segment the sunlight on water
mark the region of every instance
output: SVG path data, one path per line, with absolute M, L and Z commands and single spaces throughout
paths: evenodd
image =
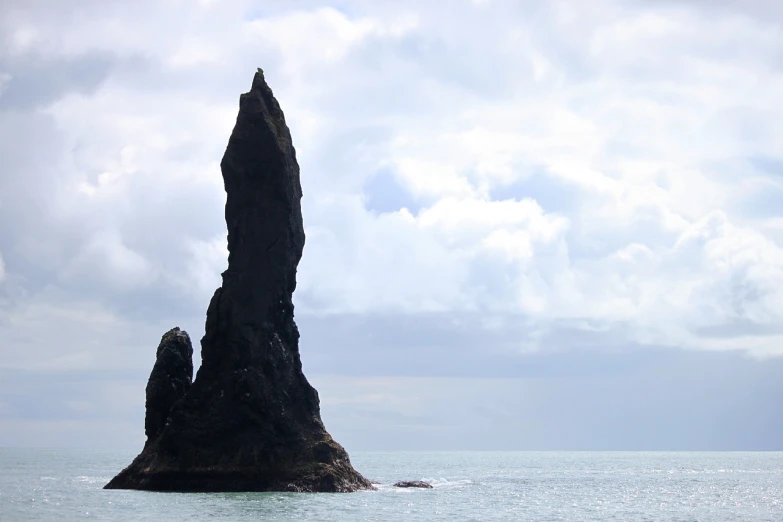
M 31 520 L 43 521 L 87 519 L 100 520 L 340 520 L 505 520 L 730 521 L 783 521 L 783 452 L 755 453 L 497 452 L 355 452 L 351 458 L 357 468 L 370 479 L 382 483 L 376 492 L 342 494 L 246 493 L 178 494 L 101 490 L 102 486 L 133 457 L 132 452 L 0 449 L 0 520 L 18 521 Z M 432 490 L 400 489 L 389 485 L 398 480 L 425 480 L 436 486 Z

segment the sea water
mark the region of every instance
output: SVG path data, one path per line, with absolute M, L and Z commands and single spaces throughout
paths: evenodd
M 411 520 L 512 520 L 571 521 L 594 520 L 638 521 L 783 521 L 783 452 L 768 452 L 351 452 L 353 465 L 370 479 L 381 483 L 377 491 L 346 494 L 247 493 L 192 494 L 105 490 L 101 487 L 136 455 L 132 452 L 57 450 L 0 449 L 0 521 L 65 521 L 86 519 L 127 521 L 254 520 Z M 400 489 L 389 485 L 398 480 L 423 480 L 433 483 L 434 489 Z

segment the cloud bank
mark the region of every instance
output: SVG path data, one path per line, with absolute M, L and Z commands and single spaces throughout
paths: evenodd
M 698 374 L 691 352 L 735 360 L 736 381 L 747 383 L 761 416 L 771 398 L 763 379 L 779 379 L 783 350 L 783 181 L 780 47 L 783 10 L 768 2 L 737 3 L 605 1 L 516 2 L 496 0 L 454 2 L 449 11 L 416 2 L 253 2 L 247 1 L 59 2 L 7 1 L 0 10 L 0 262 L 0 370 L 67 380 L 74 375 L 117 375 L 116 388 L 145 381 L 160 334 L 176 324 L 201 337 L 205 308 L 226 263 L 220 159 L 235 118 L 238 94 L 247 89 L 255 67 L 262 66 L 286 114 L 301 165 L 307 240 L 295 296 L 306 370 L 329 381 L 340 376 L 370 395 L 371 378 L 465 379 L 491 398 L 489 379 L 528 379 L 536 357 L 556 357 L 564 368 L 616 354 L 633 361 L 647 353 L 681 353 L 671 360 Z M 10 385 L 0 385 L 0 404 L 18 404 Z M 3 422 L 21 426 L 16 405 Z

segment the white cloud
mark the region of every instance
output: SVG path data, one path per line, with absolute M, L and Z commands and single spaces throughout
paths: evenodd
M 11 74 L 0 72 L 0 94 L 1 96 L 3 92 L 12 78 Z
M 626 341 L 706 349 L 748 349 L 758 354 L 780 353 L 781 222 L 745 211 L 758 196 L 783 188 L 773 171 L 783 133 L 782 74 L 774 64 L 781 39 L 773 21 L 720 9 L 707 20 L 697 8 L 683 3 L 673 8 L 608 0 L 594 3 L 554 2 L 535 10 L 525 3 L 496 1 L 455 5 L 447 24 L 436 7 L 408 2 L 357 3 L 343 10 L 314 3 L 271 3 L 264 13 L 243 2 L 164 3 L 140 7 L 121 4 L 87 3 L 75 7 L 80 24 L 64 24 L 41 3 L 18 4 L 3 28 L 5 41 L 14 41 L 0 66 L 8 83 L 0 101 L 26 73 L 23 66 L 99 54 L 112 57 L 112 64 L 91 89 L 64 89 L 61 96 L 44 97 L 33 114 L 4 118 L 3 136 L 19 140 L 6 153 L 0 208 L 4 219 L 28 218 L 38 233 L 8 231 L 0 239 L 2 253 L 37 271 L 28 280 L 74 292 L 89 282 L 91 298 L 117 305 L 118 295 L 133 296 L 124 306 L 165 295 L 202 311 L 226 261 L 221 207 L 224 200 L 218 162 L 232 127 L 238 93 L 247 89 L 255 66 L 262 66 L 286 114 L 302 169 L 307 240 L 296 297 L 299 314 L 472 313 L 486 316 L 487 325 L 505 313 L 525 318 L 531 333 L 517 347 L 547 349 L 545 332 L 557 331 L 563 321 L 622 334 Z M 395 212 L 369 210 L 367 181 L 383 170 L 405 196 Z M 32 149 L 33 136 L 46 136 L 47 149 Z M 36 204 L 11 202 L 6 194 L 23 194 Z M 34 206 L 46 212 L 25 215 Z
M 255 20 L 245 25 L 245 33 L 248 41 L 262 41 L 274 45 L 279 51 L 286 64 L 284 68 L 288 74 L 305 74 L 308 67 L 314 67 L 322 70 L 342 59 L 351 47 L 375 31 L 375 22 L 368 18 L 351 19 L 336 9 L 328 7 L 310 11 L 296 11 L 267 19 Z
M 102 278 L 109 288 L 123 290 L 129 290 L 154 283 L 158 276 L 156 267 L 146 258 L 126 245 L 116 230 L 104 229 L 98 231 L 89 238 L 81 251 L 62 272 L 62 276 L 66 279 L 75 278 Z
M 151 329 L 150 325 L 135 324 L 98 304 L 85 300 L 65 299 L 56 292 L 49 291 L 32 298 L 17 297 L 12 303 L 6 303 L 3 320 L 0 324 L 1 358 L 0 368 L 22 371 L 72 371 L 121 369 L 132 370 L 144 368 L 154 357 L 154 352 L 141 349 L 140 334 L 147 337 Z
M 180 47 L 170 56 L 168 62 L 172 67 L 179 68 L 185 68 L 208 65 L 217 61 L 221 58 L 220 52 L 215 45 L 196 39 L 188 39 L 182 43 Z
M 686 431 L 713 442 L 715 418 L 727 419 L 720 435 L 742 447 L 781 437 L 771 428 L 783 345 L 783 155 L 783 72 L 778 63 L 783 12 L 772 3 L 620 0 L 527 2 L 497 0 L 451 4 L 448 18 L 436 2 L 370 2 L 270 1 L 128 2 L 9 0 L 0 7 L 0 223 L 0 403 L 3 440 L 47 443 L 49 432 L 65 438 L 143 441 L 143 389 L 161 333 L 176 325 L 201 338 L 206 307 L 226 265 L 224 193 L 218 165 L 236 116 L 238 94 L 247 90 L 256 67 L 262 67 L 287 117 L 301 167 L 306 241 L 295 298 L 304 367 L 322 393 L 325 420 L 339 441 L 361 447 L 401 446 L 442 448 L 444 429 L 457 446 L 474 447 L 547 444 L 600 446 L 654 435 L 673 448 Z M 24 418 L 28 403 L 50 405 L 39 420 Z M 596 411 L 614 412 L 622 425 L 608 425 Z M 65 390 L 63 372 L 80 376 Z M 682 396 L 704 399 L 696 411 Z M 720 351 L 746 351 L 764 361 Z M 484 425 L 497 427 L 489 444 Z

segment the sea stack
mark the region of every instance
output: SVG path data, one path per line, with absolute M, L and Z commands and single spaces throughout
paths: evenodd
M 327 432 L 321 420 L 318 394 L 303 375 L 292 298 L 296 283 L 296 272 L 305 241 L 300 202 L 302 192 L 296 155 L 284 116 L 259 68 L 249 92 L 241 95 L 238 117 L 221 164 L 227 198 L 225 216 L 228 228 L 229 267 L 222 275 L 222 286 L 216 290 L 207 310 L 206 331 L 202 341 L 202 364 L 194 381 L 186 385 L 188 363 L 171 362 L 173 350 L 160 349 L 147 389 L 147 443 L 139 456 L 104 487 L 108 488 L 194 492 L 249 491 L 349 492 L 374 487 L 352 467 L 347 452 Z M 176 328 L 163 337 L 171 336 L 177 344 L 188 336 Z M 183 391 L 164 396 L 161 381 Z M 177 353 L 188 352 L 178 344 Z

